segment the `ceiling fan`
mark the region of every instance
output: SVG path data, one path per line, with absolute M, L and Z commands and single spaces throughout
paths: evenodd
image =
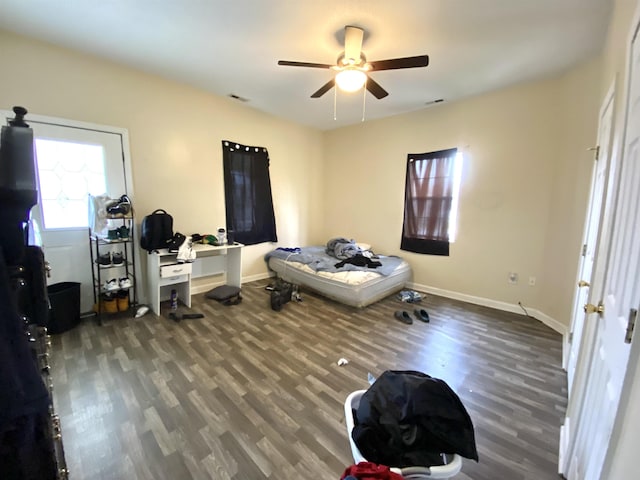
M 347 91 L 356 91 L 366 85 L 366 89 L 378 99 L 386 97 L 389 93 L 370 77 L 369 73 L 376 71 L 424 67 L 429 65 L 429 55 L 424 55 L 367 62 L 366 58 L 362 51 L 362 46 L 364 30 L 354 26 L 345 26 L 345 48 L 343 53 L 338 57 L 336 65 L 280 60 L 277 65 L 330 69 L 336 71 L 336 76 L 311 95 L 311 98 L 319 98 L 327 92 L 337 84 L 340 89 Z

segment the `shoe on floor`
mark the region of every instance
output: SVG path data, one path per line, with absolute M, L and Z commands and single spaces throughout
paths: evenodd
M 418 292 L 414 291 L 410 291 L 409 293 L 410 297 L 407 301 L 409 303 L 420 303 L 423 298 L 423 296 Z
M 398 320 L 408 325 L 412 324 L 414 322 L 413 321 L 408 312 L 404 311 L 397 311 L 393 314 Z
M 416 309 L 415 308 L 414 313 L 417 319 L 427 323 L 431 321 L 430 320 L 429 315 L 427 311 L 423 309 Z

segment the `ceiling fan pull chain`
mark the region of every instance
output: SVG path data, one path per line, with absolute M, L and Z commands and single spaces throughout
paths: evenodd
M 365 80 L 365 81 L 362 91 L 363 89 L 363 101 L 362 118 L 362 122 L 366 121 L 365 120 L 365 116 L 366 98 L 367 88 L 367 84 L 368 76 Z
M 334 121 L 338 120 L 337 119 L 337 88 L 338 87 L 334 88 Z

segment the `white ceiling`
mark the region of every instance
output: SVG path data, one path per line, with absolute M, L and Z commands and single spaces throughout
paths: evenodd
M 245 105 L 305 125 L 326 130 L 362 121 L 363 94 L 337 94 L 337 120 L 334 120 L 334 89 L 317 100 L 309 96 L 331 78 L 332 70 L 278 66 L 279 59 L 333 64 L 343 49 L 344 25 L 354 25 L 365 29 L 363 50 L 369 61 L 426 54 L 430 55 L 430 66 L 423 68 L 375 72 L 370 75 L 391 94 L 380 101 L 366 94 L 366 120 L 427 108 L 428 102 L 443 98 L 446 102 L 557 73 L 599 53 L 604 41 L 613 0 L 196 0 L 0 0 L 0 28 L 92 54 L 168 78 L 187 83 L 222 96 L 234 94 L 249 100 Z

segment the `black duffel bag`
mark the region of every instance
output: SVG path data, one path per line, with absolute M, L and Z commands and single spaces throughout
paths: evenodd
M 140 246 L 149 253 L 162 248 L 167 248 L 169 241 L 173 239 L 174 235 L 173 230 L 173 220 L 172 216 L 162 209 L 157 209 L 149 215 L 145 216 L 142 221 L 141 225 Z

